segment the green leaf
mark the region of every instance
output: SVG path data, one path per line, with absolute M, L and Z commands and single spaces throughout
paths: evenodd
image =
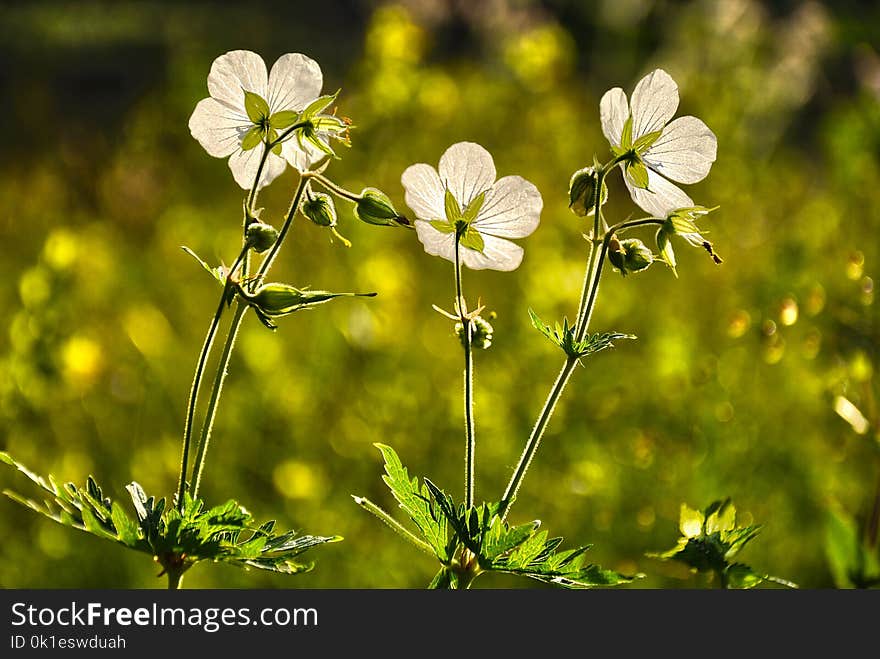
M 456 230 L 455 226 L 447 220 L 441 220 L 430 220 L 430 225 L 442 233 L 446 234 L 450 233 L 454 233 Z
M 705 533 L 708 535 L 722 531 L 733 531 L 736 527 L 735 520 L 736 510 L 729 497 L 728 498 L 719 503 L 716 502 L 711 510 L 707 509 L 705 516 Z
M 247 151 L 252 149 L 259 145 L 263 140 L 263 132 L 262 128 L 255 126 L 248 131 L 243 138 L 240 146 L 243 151 Z
M 135 547 L 140 539 L 138 524 L 131 519 L 125 512 L 119 504 L 114 502 L 112 505 L 112 521 L 117 533 L 118 539 L 130 547 Z
M 408 472 L 393 449 L 386 445 L 378 443 L 374 445 L 381 451 L 385 464 L 385 473 L 383 480 L 389 488 L 400 506 L 409 516 L 442 563 L 451 560 L 451 554 L 447 554 L 447 519 L 433 510 L 426 485 L 419 488 L 418 478 L 410 479 Z
M 662 129 L 644 135 L 634 142 L 631 148 L 641 155 L 646 152 L 659 138 L 662 133 Z
M 221 268 L 212 268 L 191 249 L 185 246 L 181 246 L 181 249 L 196 260 L 210 275 L 222 285 L 225 285 L 225 278 L 221 272 Z
M 705 517 L 701 511 L 689 508 L 686 504 L 681 504 L 680 510 L 679 527 L 681 534 L 686 538 L 691 538 L 700 536 L 704 530 L 704 523 Z
M 556 551 L 562 542 L 562 538 L 547 539 L 547 532 L 536 532 L 537 526 L 532 524 L 527 535 L 521 527 L 517 527 L 516 540 L 520 543 L 514 550 L 491 561 L 485 561 L 487 569 L 519 575 L 563 587 L 580 589 L 616 585 L 629 582 L 644 575 L 627 576 L 594 564 L 586 564 L 584 558 L 589 546 L 584 546 L 562 551 Z M 524 541 L 521 535 L 526 535 Z
M 480 233 L 474 228 L 469 226 L 458 240 L 462 246 L 476 251 L 482 253 L 485 247 L 484 239 Z
M 648 189 L 649 183 L 648 171 L 644 163 L 639 160 L 630 160 L 625 165 L 625 173 L 632 185 L 638 188 L 644 189 Z
M 864 554 L 856 522 L 842 510 L 835 510 L 831 509 L 827 517 L 825 535 L 825 551 L 836 587 L 841 588 L 852 587 L 856 579 L 863 570 L 864 560 Z
M 529 309 L 530 318 L 533 326 L 552 342 L 559 347 L 568 355 L 574 358 L 580 359 L 608 348 L 614 347 L 614 341 L 621 339 L 633 339 L 638 338 L 633 335 L 616 332 L 588 334 L 579 342 L 575 337 L 575 327 L 568 324 L 567 318 L 563 318 L 563 324 L 556 323 L 555 328 L 551 328 L 541 320 L 533 310 Z
M 459 203 L 450 190 L 447 188 L 445 192 L 444 201 L 446 217 L 449 223 L 455 226 L 458 221 L 462 219 L 462 212 Z
M 246 113 L 251 121 L 255 124 L 259 124 L 264 120 L 269 117 L 270 109 L 267 101 L 257 94 L 243 89 L 244 95 L 244 101 Z
M 506 522 L 502 522 L 500 517 L 495 516 L 492 520 L 485 537 L 482 548 L 481 557 L 491 561 L 523 544 L 540 526 L 540 522 L 536 520 L 532 522 L 510 528 Z
M 282 131 L 297 123 L 300 116 L 299 112 L 292 110 L 282 110 L 271 115 L 269 119 L 269 123 L 271 127 L 277 130 Z
M 751 589 L 763 583 L 766 579 L 766 575 L 761 575 L 756 573 L 747 565 L 741 563 L 737 563 L 729 566 L 725 571 L 725 577 L 729 588 L 738 589 Z

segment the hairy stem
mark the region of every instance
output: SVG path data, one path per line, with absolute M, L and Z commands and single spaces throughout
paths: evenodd
M 240 265 L 243 278 L 247 276 L 249 265 L 249 247 L 243 235 L 243 249 L 230 270 L 229 270 L 217 310 L 212 320 L 198 359 L 196 370 L 188 399 L 185 424 L 177 498 L 177 508 L 183 510 L 184 497 L 187 487 L 187 478 L 189 455 L 191 445 L 195 411 L 200 391 L 203 374 L 226 303 L 231 281 Z M 247 234 L 248 216 L 253 213 L 258 194 L 260 178 L 271 148 L 270 144 L 264 143 L 256 174 L 246 202 L 247 214 L 244 220 L 243 234 Z
M 218 365 L 206 414 L 202 429 L 194 470 L 192 485 L 192 497 L 196 497 L 199 489 L 207 450 L 221 393 L 237 334 L 248 306 L 239 301 L 236 308 Z M 299 206 L 302 195 L 308 182 L 308 176 L 303 174 L 300 180 L 281 230 L 269 253 L 262 263 L 255 277 L 254 287 L 263 279 L 271 266 L 280 247 L 287 235 Z
M 434 556 L 434 551 L 430 545 L 419 538 L 412 533 L 380 507 L 364 497 L 353 496 L 355 503 L 375 516 L 399 535 L 422 551 Z
M 596 173 L 596 191 L 593 213 L 593 231 L 591 237 L 591 246 L 578 310 L 575 337 L 576 341 L 582 341 L 588 329 L 596 302 L 603 266 L 607 253 L 609 241 L 614 232 L 648 223 L 661 223 L 655 219 L 620 223 L 606 232 L 600 249 L 598 239 L 601 226 L 601 192 L 605 177 L 608 171 L 621 161 L 621 157 L 617 157 L 599 168 Z M 505 518 L 539 446 L 544 432 L 553 414 L 555 407 L 575 369 L 578 359 L 568 355 L 562 367 L 534 426 L 518 463 L 502 497 L 499 513 Z
M 456 305 L 462 328 L 462 341 L 464 352 L 464 407 L 466 440 L 465 463 L 465 504 L 468 510 L 474 505 L 475 473 L 475 426 L 473 410 L 473 360 L 472 337 L 472 323 L 468 316 L 465 302 L 462 291 L 462 277 L 460 255 L 460 242 L 461 234 L 457 231 L 455 245 L 455 263 Z
M 187 406 L 186 416 L 177 499 L 177 508 L 182 511 L 187 483 L 188 461 L 191 444 L 197 397 L 199 392 L 204 371 L 223 312 L 225 308 L 232 278 L 245 257 L 250 246 L 246 245 L 227 275 L 226 282 L 217 309 L 213 317 L 199 356 Z

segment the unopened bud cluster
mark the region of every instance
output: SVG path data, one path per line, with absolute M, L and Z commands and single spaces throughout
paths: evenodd
M 479 349 L 486 349 L 490 347 L 492 343 L 494 328 L 489 322 L 480 316 L 476 316 L 470 320 L 471 330 L 470 342 L 473 347 Z M 455 332 L 464 347 L 466 339 L 464 326 L 462 322 L 457 322 L 454 328 Z
M 654 261 L 652 252 L 638 239 L 629 239 L 619 240 L 613 235 L 608 244 L 608 258 L 612 265 L 618 269 L 623 276 L 633 272 L 639 272 L 648 268 Z

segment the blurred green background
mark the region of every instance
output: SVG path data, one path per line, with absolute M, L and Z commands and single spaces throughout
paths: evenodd
M 499 498 L 562 358 L 529 324 L 528 306 L 548 320 L 574 315 L 585 261 L 584 222 L 567 211 L 567 184 L 572 171 L 610 153 L 598 123 L 598 99 L 611 86 L 630 90 L 644 73 L 662 66 L 680 83 L 680 114 L 697 114 L 718 134 L 719 156 L 707 180 L 687 189 L 696 202 L 721 208 L 705 220 L 724 265 L 679 244 L 679 280 L 663 265 L 625 279 L 607 270 L 592 328 L 630 332 L 640 338 L 593 357 L 566 391 L 512 513 L 513 522 L 537 518 L 570 543 L 594 543 L 592 558 L 606 566 L 649 575 L 637 587 L 697 587 L 704 581 L 643 554 L 674 545 L 681 502 L 700 507 L 731 495 L 743 520 L 767 525 L 742 560 L 810 588 L 836 585 L 824 548 L 828 511 L 838 509 L 862 524 L 870 512 L 880 471 L 875 410 L 878 316 L 874 287 L 880 242 L 880 6 L 875 3 L 607 0 L 602 1 L 348 2 L 5 2 L 0 10 L 1 198 L 0 446 L 38 472 L 81 483 L 90 472 L 114 498 L 126 499 L 124 485 L 135 479 L 151 494 L 170 494 L 176 485 L 184 410 L 195 361 L 218 295 L 215 283 L 179 247 L 185 244 L 216 264 L 238 254 L 242 195 L 223 160 L 208 157 L 186 128 L 214 58 L 230 49 L 254 49 L 270 65 L 284 52 L 303 52 L 321 63 L 327 92 L 341 87 L 340 112 L 354 119 L 353 145 L 327 173 L 346 188 L 380 187 L 404 208 L 400 172 L 415 161 L 435 164 L 450 143 L 475 140 L 493 152 L 499 176 L 518 173 L 538 185 L 545 202 L 540 228 L 523 242 L 526 260 L 515 273 L 465 272 L 466 295 L 498 312 L 494 345 L 477 356 L 477 498 Z M 452 264 L 426 255 L 413 232 L 362 225 L 340 206 L 340 230 L 354 245 L 331 244 L 327 231 L 299 220 L 273 271 L 273 279 L 333 290 L 376 290 L 375 300 L 346 300 L 284 319 L 274 334 L 249 317 L 238 341 L 206 468 L 203 494 L 213 503 L 236 497 L 258 517 L 316 534 L 342 534 L 346 541 L 315 550 L 316 570 L 294 578 L 202 564 L 187 574 L 187 587 L 360 588 L 423 587 L 437 567 L 351 501 L 355 493 L 397 510 L 382 482 L 377 440 L 394 446 L 412 473 L 428 476 L 460 499 L 463 465 L 459 346 L 433 305 L 452 306 Z M 164 587 L 148 557 L 51 523 L 3 498 L 0 508 L 0 585 L 7 587 Z M 296 182 L 290 170 L 260 195 L 265 219 L 279 224 Z M 613 221 L 636 211 L 616 173 L 606 214 Z M 0 485 L 34 497 L 30 482 L 5 468 Z M 533 581 L 484 576 L 476 587 L 531 587 Z M 870 420 L 834 413 L 842 396 Z

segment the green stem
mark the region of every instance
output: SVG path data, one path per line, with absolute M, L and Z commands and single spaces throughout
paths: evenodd
M 544 432 L 551 418 L 557 403 L 577 363 L 576 359 L 568 357 L 563 366 L 553 386 L 528 439 L 519 461 L 503 495 L 499 510 L 502 519 L 506 517 L 510 507 L 517 494 L 526 473 L 532 461 L 540 443 Z
M 199 489 L 207 450 L 224 381 L 228 371 L 228 365 L 237 335 L 239 329 L 248 305 L 238 302 L 223 349 L 219 362 L 201 434 L 194 470 L 192 489 L 192 497 L 196 497 Z M 269 253 L 262 263 L 255 277 L 254 287 L 264 278 L 288 233 L 298 208 L 303 193 L 307 185 L 309 176 L 303 173 L 281 230 Z
M 591 311 L 587 293 L 591 290 L 596 268 L 596 259 L 598 251 L 598 240 L 601 218 L 601 192 L 606 172 L 606 166 L 602 166 L 596 173 L 596 188 L 597 192 L 594 209 L 593 226 L 590 243 L 591 247 L 576 319 L 576 325 L 580 326 L 583 317 Z M 589 323 L 588 317 L 585 324 Z
M 473 360 L 472 337 L 472 323 L 467 314 L 466 307 L 462 291 L 462 277 L 460 257 L 460 243 L 461 233 L 457 231 L 455 243 L 455 263 L 456 303 L 461 324 L 463 329 L 462 340 L 464 351 L 464 407 L 466 431 L 465 482 L 465 501 L 466 509 L 470 509 L 474 503 L 475 475 L 475 424 L 473 410 Z
M 276 256 L 288 233 L 300 204 L 301 198 L 307 186 L 309 180 L 313 175 L 305 171 L 301 176 L 297 189 L 295 193 L 281 229 L 275 242 L 260 266 L 254 279 L 253 288 L 255 288 L 262 280 L 272 265 Z
M 211 434 L 222 389 L 228 370 L 228 365 L 240 325 L 248 306 L 237 301 L 235 310 L 219 362 L 215 376 L 198 446 L 198 452 L 195 460 L 191 491 L 193 499 L 197 497 L 205 462 L 206 453 L 210 440 Z
M 375 516 L 406 540 L 424 552 L 434 557 L 435 553 L 431 546 L 413 534 L 390 515 L 380 507 L 364 497 L 353 496 L 354 502 Z
M 362 197 L 339 186 L 329 179 L 320 174 L 314 174 L 313 178 L 325 188 L 340 197 L 355 203 L 361 201 Z
M 168 590 L 176 590 L 181 588 L 183 579 L 184 571 L 182 570 L 169 570 L 166 572 L 168 581 Z
M 231 281 L 236 271 L 248 252 L 250 246 L 246 245 L 228 273 L 218 307 L 213 317 L 206 337 L 199 356 L 193 381 L 188 400 L 185 425 L 177 500 L 177 508 L 182 511 L 187 483 L 188 460 L 192 439 L 192 433 L 197 399 L 208 357 L 225 307 Z
M 622 160 L 623 156 L 615 158 L 598 169 L 596 173 L 597 182 L 590 253 L 584 279 L 577 316 L 576 331 L 576 340 L 581 342 L 588 329 L 598 293 L 599 284 L 610 238 L 614 230 L 623 230 L 643 221 L 624 222 L 606 232 L 601 249 L 597 243 L 601 220 L 601 190 L 607 172 Z M 575 369 L 578 362 L 577 358 L 568 356 L 562 367 L 534 426 L 518 463 L 502 497 L 499 514 L 505 518 L 540 444 L 544 432 L 553 414 L 555 407 Z

